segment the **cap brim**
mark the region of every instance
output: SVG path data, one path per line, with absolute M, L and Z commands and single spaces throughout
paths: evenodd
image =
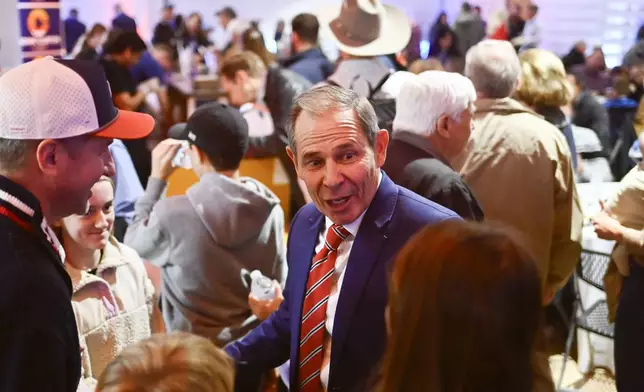
M 147 114 L 121 110 L 119 110 L 116 120 L 94 134 L 94 136 L 98 137 L 120 139 L 128 140 L 146 138 L 153 130 L 155 125 L 155 121 L 153 117 Z
M 185 131 L 187 126 L 187 123 L 178 123 L 174 125 L 168 130 L 167 136 L 170 138 L 177 140 L 184 140 L 186 139 L 185 135 Z

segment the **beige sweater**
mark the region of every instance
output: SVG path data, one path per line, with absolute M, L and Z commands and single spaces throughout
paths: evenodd
M 66 263 L 66 269 L 72 280 L 73 288 L 72 304 L 74 309 L 80 338 L 83 362 L 83 379 L 81 383 L 92 388 L 104 369 L 122 349 L 151 335 L 151 317 L 154 289 L 148 277 L 143 263 L 137 253 L 112 237 L 104 250 L 103 255 L 95 275 L 74 268 L 70 263 Z

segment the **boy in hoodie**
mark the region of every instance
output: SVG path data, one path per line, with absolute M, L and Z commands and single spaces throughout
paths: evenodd
M 200 107 L 189 119 L 187 123 L 174 125 L 168 133 L 171 138 L 159 144 L 152 153 L 152 172 L 145 194 L 136 204 L 134 221 L 129 227 L 125 237 L 125 243 L 138 251 L 141 257 L 150 261 L 162 269 L 161 309 L 168 331 L 188 331 L 208 338 L 221 346 L 242 336 L 257 324 L 251 314 L 248 303 L 249 292 L 241 280 L 241 269 L 261 271 L 265 276 L 281 281 L 285 257 L 284 230 L 284 214 L 278 198 L 264 185 L 254 179 L 239 177 L 239 165 L 248 147 L 248 126 L 242 115 L 232 107 L 217 102 Z M 190 147 L 186 152 L 193 169 L 201 179 L 183 195 L 160 200 L 168 179 L 174 170 L 173 160 L 181 146 L 180 140 L 187 141 Z

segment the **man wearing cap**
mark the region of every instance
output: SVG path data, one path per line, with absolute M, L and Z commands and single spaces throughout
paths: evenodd
M 162 269 L 161 308 L 168 331 L 189 331 L 208 338 L 220 346 L 245 334 L 258 323 L 248 319 L 251 315 L 248 303 L 248 291 L 241 278 L 242 268 L 249 271 L 260 270 L 263 275 L 281 281 L 285 257 L 284 234 L 284 214 L 278 198 L 263 184 L 253 179 L 239 177 L 239 165 L 248 147 L 248 125 L 237 109 L 218 103 L 212 103 L 198 108 L 185 124 L 174 125 L 169 132 L 171 137 L 189 144 L 187 151 L 179 151 L 183 143 L 176 140 L 167 140 L 157 146 L 152 155 L 152 172 L 145 194 L 135 205 L 135 217 L 125 236 L 125 243 L 133 248 L 142 256 Z M 172 164 L 178 152 L 187 154 L 191 166 L 200 179 L 198 183 L 189 188 L 185 195 L 160 200 L 170 174 L 177 168 Z
M 411 23 L 404 13 L 392 6 L 384 5 L 378 0 L 367 1 L 345 0 L 341 6 L 324 6 L 317 15 L 321 27 L 334 42 L 339 49 L 341 61 L 336 70 L 326 81 L 331 84 L 356 91 L 359 95 L 370 99 L 395 98 L 395 94 L 388 91 L 387 81 L 391 73 L 390 69 L 377 57 L 396 53 L 402 51 L 407 45 L 411 37 Z
M 154 121 L 150 116 L 116 110 L 112 103 L 110 91 L 102 68 L 95 62 L 46 58 L 15 67 L 0 78 L 0 234 L 0 244 L 3 254 L 0 261 L 0 391 L 76 391 L 80 377 L 81 365 L 77 328 L 71 303 L 72 285 L 64 267 L 65 253 L 47 224 L 72 214 L 83 214 L 87 209 L 92 186 L 103 175 L 114 176 L 114 165 L 108 149 L 113 138 L 145 137 L 152 129 Z

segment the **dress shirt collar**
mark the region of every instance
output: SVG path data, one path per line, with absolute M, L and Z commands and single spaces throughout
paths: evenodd
M 363 219 L 366 213 L 367 209 L 356 219 L 352 222 L 348 224 L 342 225 L 349 233 L 351 233 L 354 238 L 356 237 L 360 226 Z M 325 233 L 334 224 L 329 217 L 325 217 L 325 222 L 326 226 Z M 380 170 L 378 173 L 378 188 L 382 181 L 383 176 Z

